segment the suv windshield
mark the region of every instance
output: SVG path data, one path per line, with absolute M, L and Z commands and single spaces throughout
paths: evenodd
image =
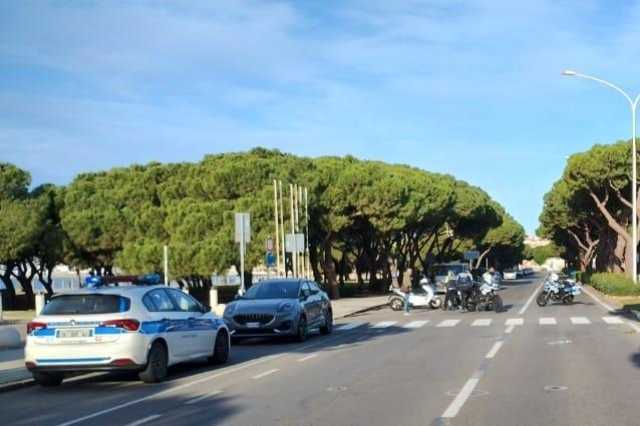
M 85 295 L 65 295 L 54 297 L 42 310 L 42 315 L 82 315 L 101 314 L 125 312 L 129 310 L 130 306 L 130 299 L 116 295 L 91 294 Z
M 243 297 L 245 299 L 268 299 L 291 298 L 298 298 L 300 283 L 291 281 L 278 281 L 274 282 L 265 282 L 252 286 Z

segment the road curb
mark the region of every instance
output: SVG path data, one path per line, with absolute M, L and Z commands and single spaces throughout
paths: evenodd
M 386 306 L 388 306 L 388 302 L 371 306 L 346 314 L 336 317 L 337 319 L 350 317 L 351 316 L 367 312 L 373 310 L 382 308 Z
M 25 380 L 21 380 L 7 383 L 3 384 L 0 384 L 0 394 L 11 391 L 34 385 L 35 385 L 35 381 L 32 379 L 23 379 Z

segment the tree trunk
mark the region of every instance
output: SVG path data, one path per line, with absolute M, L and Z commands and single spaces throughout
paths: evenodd
M 322 263 L 323 270 L 326 284 L 328 288 L 331 299 L 338 299 L 340 298 L 335 266 L 334 260 L 332 256 L 332 248 L 333 236 L 329 235 L 323 242 L 324 260 Z

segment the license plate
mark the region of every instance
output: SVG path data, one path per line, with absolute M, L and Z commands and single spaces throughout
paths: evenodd
M 248 322 L 246 324 L 248 328 L 258 328 L 260 327 L 260 323 L 258 322 Z
M 65 339 L 70 338 L 72 339 L 77 338 L 89 338 L 93 336 L 93 329 L 62 329 L 57 331 L 56 337 Z

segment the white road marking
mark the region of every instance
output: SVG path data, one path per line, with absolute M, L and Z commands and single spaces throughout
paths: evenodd
M 488 326 L 491 324 L 492 320 L 493 319 L 477 319 L 470 325 L 473 326 Z
M 252 377 L 253 380 L 258 380 L 275 373 L 279 371 L 279 369 L 271 369 L 259 374 Z
M 523 315 L 542 287 L 544 283 L 543 281 L 539 286 L 536 287 L 536 288 L 529 298 L 525 304 L 520 310 L 517 315 Z
M 418 328 L 420 328 L 427 324 L 430 321 L 426 320 L 422 320 L 424 321 L 413 321 L 409 323 L 404 325 L 403 328 L 413 329 Z
M 624 322 L 621 318 L 612 316 L 604 316 L 602 318 L 605 323 L 611 325 L 615 325 L 624 324 Z
M 591 324 L 591 322 L 588 318 L 584 317 L 571 317 L 570 320 L 572 324 L 577 325 L 586 325 Z
M 299 359 L 298 358 L 298 362 L 304 362 L 310 359 L 314 358 L 318 356 L 318 354 L 311 354 Z
M 353 329 L 361 326 L 367 323 L 360 321 L 355 321 L 357 322 L 352 322 L 343 324 L 335 328 L 336 331 L 344 331 Z
M 496 341 L 486 356 L 487 359 L 491 359 L 495 356 L 502 346 L 504 342 L 502 341 L 498 341 L 497 343 Z
M 539 325 L 556 325 L 557 323 L 556 319 L 552 317 L 542 317 L 540 318 L 539 319 Z
M 457 325 L 460 321 L 459 319 L 448 319 L 440 322 L 436 327 L 453 327 Z
M 201 378 L 157 392 L 151 394 L 143 397 L 113 406 L 60 424 L 57 426 L 69 426 L 134 405 L 150 400 L 157 397 L 209 381 L 253 366 L 263 364 L 292 354 L 285 352 L 283 353 L 271 355 L 257 360 L 248 362 L 234 367 L 228 367 L 218 373 L 212 374 L 204 373 Z M 322 340 L 318 342 L 305 345 L 294 348 L 298 351 L 309 349 L 313 347 L 317 347 L 339 339 L 341 337 L 337 336 L 336 337 Z
M 392 326 L 398 322 L 396 321 L 383 321 L 373 325 L 372 329 L 373 328 L 379 329 L 383 328 L 387 328 Z
M 512 324 L 512 325 L 507 326 L 506 330 L 505 331 L 506 334 L 511 334 L 515 327 L 516 326 Z
M 200 396 L 190 400 L 185 403 L 186 405 L 190 405 L 195 404 L 203 400 L 221 393 L 221 392 L 217 390 Z
M 138 420 L 127 424 L 124 426 L 137 426 L 150 422 L 162 416 L 159 414 L 155 414 Z
M 506 320 L 505 325 L 510 326 L 523 325 L 524 323 L 524 322 L 523 318 L 511 318 Z
M 452 418 L 456 416 L 464 404 L 471 394 L 478 383 L 480 378 L 470 378 L 465 384 L 458 394 L 446 410 L 441 417 L 444 418 Z
M 590 291 L 583 287 L 583 291 L 599 304 L 606 310 L 610 312 L 612 312 L 616 310 L 616 309 L 607 304 L 603 302 Z

